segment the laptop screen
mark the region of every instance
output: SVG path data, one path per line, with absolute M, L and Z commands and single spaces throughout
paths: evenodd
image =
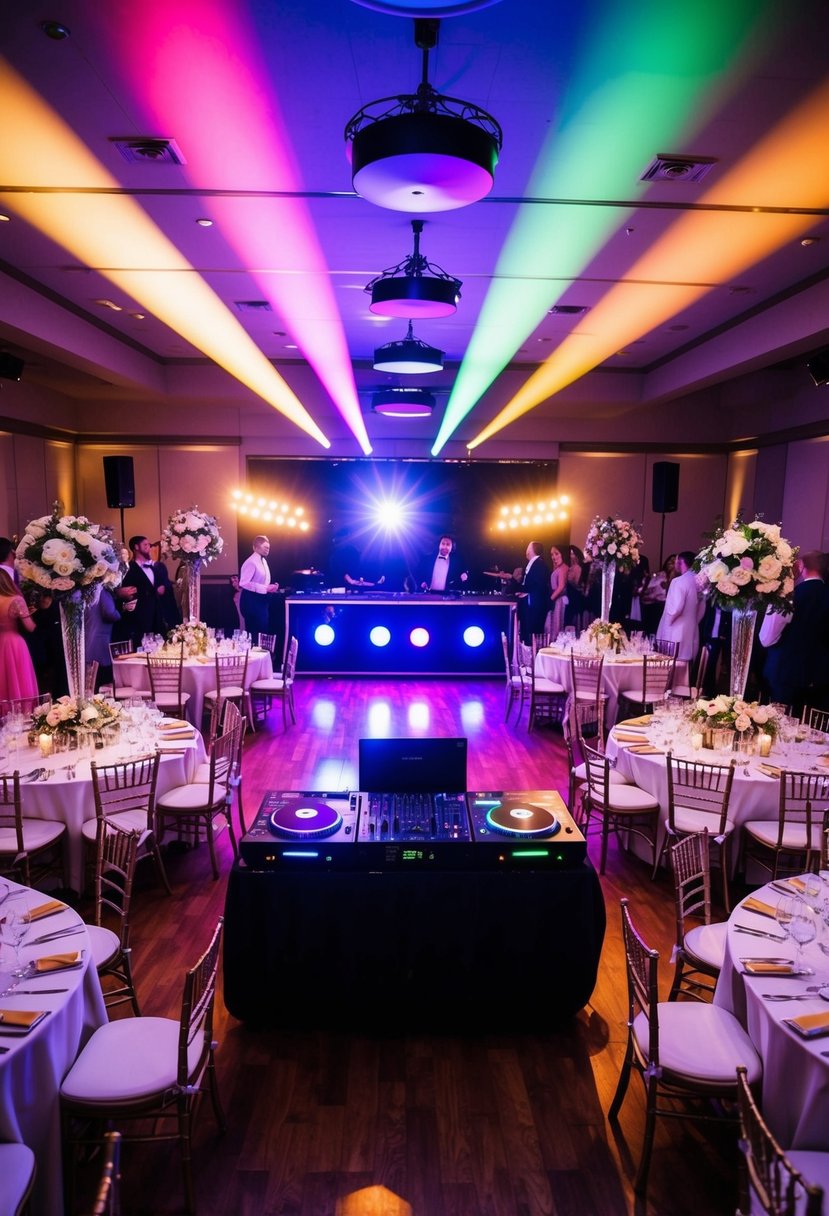
M 466 792 L 467 787 L 467 738 L 407 739 L 359 739 L 359 789 L 365 792 L 412 793 Z

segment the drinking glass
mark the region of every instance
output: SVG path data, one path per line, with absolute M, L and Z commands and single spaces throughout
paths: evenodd
M 788 937 L 789 934 L 789 927 L 795 913 L 796 899 L 792 896 L 782 895 L 778 901 L 775 910 L 775 918 L 779 926 Z
M 819 913 L 823 898 L 823 885 L 819 874 L 810 873 L 804 876 L 803 899 L 808 906 L 813 912 Z
M 7 901 L 4 907 L 4 914 L 2 924 L 2 938 L 11 946 L 14 957 L 14 964 L 11 970 L 11 974 L 19 979 L 27 969 L 20 964 L 20 947 L 23 939 L 29 927 L 29 921 L 23 906 L 13 906 L 11 901 Z
M 801 965 L 802 946 L 815 940 L 817 933 L 817 924 L 810 908 L 802 901 L 798 901 L 798 905 L 788 926 L 789 936 L 796 942 L 797 947 L 793 964 L 794 970 L 801 974 L 813 974 L 813 969 Z

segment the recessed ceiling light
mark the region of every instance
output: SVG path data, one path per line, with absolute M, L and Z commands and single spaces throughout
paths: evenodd
M 0 222 L 10 222 L 10 216 L 9 216 L 5 214 L 0 214 Z
M 802 247 L 808 247 L 815 244 L 819 242 L 820 238 L 816 237 L 808 237 L 803 239 L 802 239 L 800 243 Z
M 195 221 L 197 225 L 205 228 L 213 226 L 214 221 L 212 219 L 205 217 L 196 219 Z
M 98 299 L 93 302 L 98 306 L 118 312 L 123 311 L 123 307 L 108 299 Z
M 292 350 L 296 350 L 300 348 L 295 344 L 285 344 L 284 349 Z
M 134 319 L 141 321 L 146 319 L 146 314 L 139 312 L 133 312 L 129 315 Z

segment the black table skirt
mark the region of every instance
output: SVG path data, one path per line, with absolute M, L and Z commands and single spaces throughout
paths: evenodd
M 454 1034 L 470 1030 L 539 1028 L 568 1018 L 584 1006 L 594 989 L 605 929 L 605 908 L 599 880 L 589 861 L 573 870 L 555 872 L 325 873 L 256 872 L 237 863 L 229 876 L 224 943 L 224 999 L 234 1017 L 259 1025 L 328 1028 L 361 1026 L 393 1033 L 404 1027 L 427 1027 Z

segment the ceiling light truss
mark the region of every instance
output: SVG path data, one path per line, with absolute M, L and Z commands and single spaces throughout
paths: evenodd
M 373 365 L 375 370 L 408 375 L 416 375 L 443 370 L 444 352 L 413 336 L 413 327 L 410 320 L 405 339 L 387 343 L 375 350 Z
M 420 237 L 425 223 L 421 220 L 411 221 L 414 243 L 413 254 L 395 266 L 387 269 L 366 285 L 365 291 L 371 294 L 370 311 L 374 314 L 388 317 L 417 318 L 440 318 L 456 313 L 462 282 L 430 262 L 420 253 Z

